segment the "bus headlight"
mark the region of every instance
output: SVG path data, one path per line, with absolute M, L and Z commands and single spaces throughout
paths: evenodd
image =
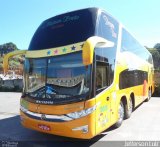
M 96 105 L 94 105 L 93 107 L 77 112 L 75 112 L 67 114 L 67 116 L 73 119 L 77 119 L 88 115 L 92 113 L 96 108 Z

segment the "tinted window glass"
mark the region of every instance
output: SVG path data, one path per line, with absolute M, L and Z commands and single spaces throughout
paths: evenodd
M 25 80 L 25 84 L 26 92 L 31 93 L 32 96 L 32 93 L 38 89 L 40 89 L 40 88 L 45 86 L 46 78 L 46 71 L 47 63 L 46 59 L 42 58 L 44 59 L 40 58 L 42 59 L 35 59 L 37 60 L 31 59 L 26 59 L 25 62 L 25 76 L 27 80 Z M 41 95 L 42 98 L 46 97 L 45 96 L 45 94 Z M 36 96 L 39 97 L 39 95 Z
M 96 62 L 100 62 L 105 63 L 107 64 L 108 70 L 109 74 L 108 72 L 109 77 L 107 77 L 109 81 L 109 85 L 108 86 L 113 82 L 114 73 L 115 63 L 115 50 L 112 48 L 96 48 Z M 97 63 L 97 67 L 98 69 L 98 65 Z
M 42 23 L 35 33 L 31 41 L 29 48 L 29 50 L 34 50 L 50 48 L 66 45 L 79 42 L 84 41 L 95 34 L 95 26 L 97 15 L 97 9 L 91 8 L 93 9 L 88 9 L 80 10 L 68 13 L 62 15 L 56 16 L 47 20 Z
M 87 97 L 88 97 L 90 88 L 90 82 L 91 66 L 84 66 L 82 62 L 82 52 L 78 52 L 76 53 L 68 54 L 64 56 L 51 57 L 47 58 L 33 59 L 26 59 L 25 62 L 25 74 L 24 78 L 25 84 L 25 91 L 28 96 L 28 100 L 32 101 L 33 102 L 45 104 L 56 104 L 67 103 L 75 101 L 80 101 Z
M 130 70 L 125 70 L 120 73 L 119 84 L 119 88 L 122 89 L 131 87 L 144 84 L 144 83 L 148 81 L 148 73 L 144 71 L 136 70 L 128 71 Z
M 123 52 L 127 51 L 131 52 L 136 55 L 152 64 L 152 58 L 150 53 L 148 52 L 146 48 L 140 45 L 137 40 L 130 35 L 129 32 L 128 32 L 124 29 L 122 29 L 122 37 L 121 52 Z
M 111 17 L 106 14 L 102 12 L 99 19 L 99 23 L 97 29 L 97 35 L 106 39 L 113 42 L 114 44 L 114 46 L 113 47 L 97 48 L 95 49 L 96 59 L 97 62 L 103 62 L 107 64 L 108 71 L 107 75 L 107 86 L 109 86 L 113 81 L 114 70 L 115 66 L 116 52 L 117 48 L 118 30 L 118 22 Z M 97 68 L 99 68 L 98 65 Z
M 98 65 L 97 64 L 96 73 L 96 89 L 100 89 L 105 87 L 108 86 L 107 79 L 108 75 L 106 74 L 108 74 L 107 67 L 106 66 Z
M 87 94 L 85 93 L 89 92 L 90 78 L 90 65 L 89 67 L 85 67 L 82 62 L 82 57 L 80 53 L 76 53 L 72 54 L 69 54 L 61 57 L 61 56 L 49 58 L 48 62 L 47 79 L 47 85 L 52 89 L 54 89 L 56 94 L 50 94 L 50 97 L 54 99 L 55 98 L 62 98 L 77 96 L 84 94 Z
M 102 12 L 100 16 L 99 21 L 97 32 L 98 36 L 102 37 L 106 39 L 115 43 L 116 46 L 118 35 L 118 22 L 108 15 Z

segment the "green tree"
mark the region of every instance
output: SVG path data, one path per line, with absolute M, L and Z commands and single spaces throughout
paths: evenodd
M 155 48 L 148 48 L 148 49 L 152 55 L 155 69 L 159 69 L 160 67 L 160 55 L 159 51 Z
M 160 43 L 156 43 L 154 47 L 155 48 L 159 50 L 160 50 Z

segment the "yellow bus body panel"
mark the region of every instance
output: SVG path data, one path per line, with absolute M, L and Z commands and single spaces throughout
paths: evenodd
M 63 136 L 71 137 L 76 138 L 81 138 L 88 139 L 93 137 L 94 135 L 95 137 L 95 125 L 96 111 L 94 111 L 90 114 L 84 117 L 77 119 L 69 121 L 63 122 L 51 122 L 42 120 L 34 119 L 29 117 L 21 111 L 20 112 L 21 118 L 21 122 L 24 127 L 36 130 L 41 132 L 58 135 Z M 61 115 L 83 110 L 84 108 L 86 109 L 91 107 L 95 105 L 95 99 L 91 99 L 85 102 L 81 102 L 70 104 L 56 106 L 50 105 L 40 105 L 28 102 L 25 100 L 21 99 L 21 106 L 25 107 L 27 109 L 32 112 L 43 114 L 52 115 Z M 86 133 L 84 133 L 80 130 L 71 130 L 79 127 L 83 126 L 87 125 L 88 125 L 88 130 L 90 130 Z M 40 125 L 48 126 L 50 128 L 49 131 L 40 129 L 39 126 Z M 37 108 L 38 106 L 38 110 Z

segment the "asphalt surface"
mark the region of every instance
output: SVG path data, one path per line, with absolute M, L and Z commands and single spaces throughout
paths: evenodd
M 34 147 L 57 146 L 66 146 L 64 147 L 71 146 L 93 146 L 91 147 L 100 146 L 112 147 L 119 146 L 127 146 L 127 143 L 131 141 L 160 141 L 160 101 L 160 97 L 152 97 L 149 102 L 145 102 L 136 109 L 132 114 L 131 118 L 125 120 L 120 128 L 116 129 L 112 127 L 108 129 L 99 135 L 95 137 L 91 140 L 82 140 L 63 137 L 47 134 L 45 134 L 24 128 L 20 125 L 19 108 L 19 104 L 21 93 L 5 93 L 1 92 L 0 95 L 0 146 L 24 146 L 22 147 L 29 146 Z M 158 146 L 160 146 L 160 142 L 159 142 Z

